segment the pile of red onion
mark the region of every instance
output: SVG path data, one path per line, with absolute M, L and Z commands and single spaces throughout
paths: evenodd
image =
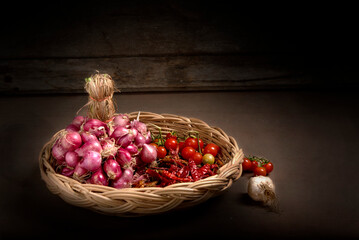
M 144 165 L 150 164 L 157 159 L 157 152 L 155 147 L 151 146 L 151 134 L 146 125 L 137 118 L 131 121 L 127 115 L 120 114 L 113 117 L 110 122 L 106 123 L 96 119 L 91 119 L 81 116 L 76 116 L 71 123 L 66 128 L 64 132 L 55 143 L 52 149 L 52 155 L 55 160 L 56 169 L 63 175 L 73 178 L 81 182 L 115 187 L 120 188 L 130 187 L 139 176 L 134 177 L 134 168 L 137 164 Z

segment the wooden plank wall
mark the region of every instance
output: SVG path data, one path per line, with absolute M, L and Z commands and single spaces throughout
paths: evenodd
M 1 17 L 2 34 L 0 41 L 0 94 L 53 93 L 72 93 L 83 92 L 84 79 L 97 71 L 111 74 L 121 92 L 169 91 L 217 90 L 280 89 L 312 87 L 323 88 L 358 87 L 357 80 L 353 74 L 355 67 L 351 64 L 344 63 L 342 54 L 346 52 L 347 45 L 338 42 L 351 25 L 342 25 L 338 29 L 338 21 L 325 11 L 304 7 L 299 13 L 293 12 L 293 7 L 282 10 L 273 10 L 264 6 L 260 9 L 234 5 L 227 1 L 211 3 L 202 1 L 128 1 L 119 1 L 115 4 L 102 3 L 82 5 L 45 3 L 11 6 L 6 11 L 10 13 Z M 346 15 L 345 20 L 349 23 L 351 15 Z

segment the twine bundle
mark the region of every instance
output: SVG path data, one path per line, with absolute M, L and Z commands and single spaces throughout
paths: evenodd
M 101 74 L 97 73 L 86 79 L 85 89 L 89 95 L 89 100 L 87 104 L 88 110 L 88 117 L 98 119 L 105 122 L 111 118 L 115 113 L 115 105 L 112 99 L 115 89 L 114 81 L 112 79 L 110 75 L 106 74 Z
M 41 176 L 48 188 L 51 192 L 58 195 L 67 202 L 73 205 L 90 209 L 103 214 L 122 216 L 137 216 L 151 214 L 156 214 L 172 210 L 195 205 L 221 193 L 230 187 L 232 183 L 240 178 L 242 171 L 243 151 L 238 146 L 236 141 L 233 137 L 229 136 L 221 129 L 217 127 L 211 127 L 206 123 L 198 119 L 169 114 L 157 114 L 149 112 L 141 112 L 140 115 L 140 121 L 146 124 L 149 130 L 154 134 L 159 134 L 157 126 L 161 128 L 163 137 L 169 132 L 173 131 L 185 133 L 191 131 L 197 131 L 204 142 L 212 142 L 218 145 L 221 149 L 221 159 L 224 164 L 219 170 L 218 174 L 195 182 L 190 182 L 178 183 L 164 187 L 154 187 L 134 188 L 116 189 L 112 187 L 92 184 L 85 184 L 57 173 L 51 164 L 54 160 L 51 154 L 51 149 L 59 135 L 66 130 L 61 130 L 54 135 L 49 142 L 46 143 L 40 153 L 39 161 Z M 113 116 L 114 107 L 109 106 L 112 102 L 111 86 L 106 86 L 102 89 L 98 91 L 93 91 L 92 84 L 103 82 L 107 82 L 108 76 L 95 76 L 86 86 L 90 92 L 89 115 L 101 119 L 109 119 Z M 132 112 L 127 114 L 131 120 L 136 119 L 140 112 Z M 101 101 L 103 96 L 108 96 L 108 99 Z M 107 107 L 101 110 L 101 106 Z

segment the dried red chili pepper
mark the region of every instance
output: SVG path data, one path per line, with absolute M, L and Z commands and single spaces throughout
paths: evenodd
M 190 172 L 193 179 L 195 181 L 199 180 L 201 177 L 199 171 L 198 173 L 198 168 L 193 159 L 191 157 L 188 161 L 190 169 Z
M 162 172 L 162 175 L 173 180 L 179 181 L 182 182 L 188 182 L 192 181 L 192 179 L 188 177 L 186 178 L 182 178 L 178 177 L 174 174 L 168 171 L 164 170 L 160 171 Z

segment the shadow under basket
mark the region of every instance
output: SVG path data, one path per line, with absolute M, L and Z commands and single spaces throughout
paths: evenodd
M 141 112 L 139 120 L 147 124 L 149 130 L 154 134 L 158 134 L 158 129 L 151 124 L 154 124 L 161 128 L 162 134 L 164 135 L 173 130 L 179 133 L 186 133 L 190 131 L 197 131 L 204 142 L 211 142 L 217 144 L 221 149 L 220 156 L 224 164 L 219 170 L 216 175 L 194 182 L 178 183 L 164 187 L 153 187 L 117 189 L 112 187 L 92 184 L 87 184 L 81 183 L 74 179 L 56 173 L 51 164 L 52 159 L 51 150 L 53 145 L 57 138 L 64 130 L 58 132 L 45 144 L 40 153 L 39 162 L 42 180 L 44 180 L 48 189 L 54 194 L 58 195 L 65 201 L 70 204 L 80 207 L 86 208 L 106 215 L 127 216 L 137 216 L 161 213 L 198 204 L 214 196 L 218 195 L 231 186 L 233 182 L 237 181 L 240 177 L 242 173 L 243 151 L 238 146 L 234 138 L 227 135 L 224 131 L 217 127 L 211 127 L 206 123 L 198 119 L 185 117 L 169 114 L 158 114 L 147 112 Z M 136 119 L 139 112 L 134 112 L 127 114 L 131 120 Z

